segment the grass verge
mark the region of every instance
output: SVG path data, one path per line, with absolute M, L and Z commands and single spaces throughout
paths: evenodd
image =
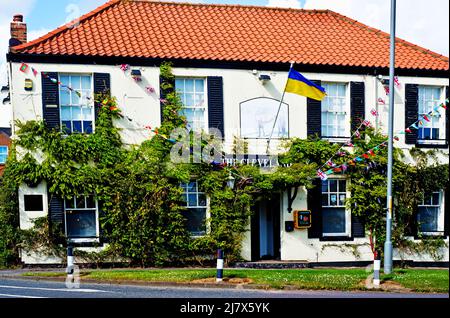
M 288 286 L 298 289 L 333 290 L 341 290 L 345 291 L 366 289 L 363 283 L 369 275 L 364 269 L 303 269 L 269 270 L 247 269 L 224 269 L 224 277 L 230 279 L 250 279 L 250 284 L 266 285 L 272 288 L 280 289 Z M 123 281 L 159 282 L 187 283 L 215 278 L 216 271 L 212 269 L 154 269 L 150 270 L 126 269 L 124 270 L 90 270 L 82 271 L 82 278 L 108 282 Z M 381 276 L 383 282 L 395 282 L 415 292 L 432 292 L 449 293 L 449 271 L 441 269 L 395 269 L 393 274 Z M 46 277 L 63 277 L 66 273 L 62 272 L 34 272 L 24 273 L 23 276 Z

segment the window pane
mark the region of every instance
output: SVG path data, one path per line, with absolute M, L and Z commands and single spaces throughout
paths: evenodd
M 91 195 L 86 197 L 86 207 L 89 208 L 96 208 L 95 199 L 93 195 Z
M 82 110 L 82 119 L 85 120 L 91 120 L 93 116 L 92 115 L 92 111 L 93 109 L 89 107 L 83 107 Z
M 426 207 L 419 207 L 418 218 L 418 222 L 420 231 L 423 232 L 436 232 L 438 229 L 437 222 L 438 224 L 438 214 L 439 210 L 438 208 Z
M 188 197 L 188 206 L 193 207 L 198 206 L 197 198 L 197 194 L 189 194 Z
M 61 119 L 62 121 L 66 121 L 71 120 L 72 116 L 71 115 L 71 107 L 69 106 L 62 106 L 61 109 Z
M 79 197 L 78 197 L 75 199 L 76 203 L 76 208 L 78 209 L 82 209 L 86 208 L 85 201 L 85 197 L 83 196 Z
M 195 97 L 195 102 L 194 100 L 195 106 L 199 107 L 203 107 L 204 105 L 204 95 L 202 94 L 196 94 Z
M 81 120 L 82 118 L 81 107 L 75 106 L 77 107 L 72 107 L 72 120 Z
M 204 80 L 195 80 L 195 89 L 197 93 L 205 92 L 204 91 Z
M 202 193 L 200 193 L 198 197 L 199 203 L 198 201 L 198 206 L 206 207 L 207 205 L 206 195 Z
M 69 77 L 70 76 L 64 75 L 60 75 L 59 79 L 62 84 L 68 86 L 70 86 Z
M 70 121 L 62 121 L 63 129 L 63 131 L 64 133 L 68 133 L 72 132 L 72 126 Z
M 193 94 L 187 93 L 189 94 L 185 94 L 186 99 L 185 104 L 184 106 L 188 107 L 195 106 L 194 99 L 194 94 Z
M 337 185 L 338 181 L 336 180 L 329 180 L 330 188 L 330 192 L 337 192 Z
M 92 122 L 90 121 L 83 121 L 83 131 L 87 134 L 92 134 L 93 132 Z
M 330 194 L 330 206 L 337 206 L 337 194 Z
M 428 195 L 426 197 L 425 195 L 424 201 L 424 205 L 432 205 L 432 196 Z
M 80 121 L 73 121 L 73 127 L 72 132 L 78 132 L 80 133 L 84 132 L 82 130 L 82 122 Z
M 60 96 L 61 100 L 60 101 L 61 105 L 70 105 L 71 101 L 70 96 L 70 91 L 67 89 L 62 88 L 60 92 Z
M 74 89 L 79 90 L 81 87 L 81 77 L 79 76 L 71 76 L 71 87 Z M 72 94 L 75 95 L 77 94 Z
M 328 181 L 322 181 L 322 192 L 328 192 Z
M 439 206 L 440 204 L 440 193 L 438 192 L 436 192 L 432 194 L 432 205 Z
M 188 192 L 196 192 L 197 190 L 197 182 L 190 182 L 188 185 Z
M 91 77 L 89 76 L 83 76 L 81 80 L 82 80 L 81 87 L 82 89 L 86 90 L 90 90 L 91 88 Z
M 177 91 L 179 92 L 183 92 L 184 90 L 184 80 L 180 79 L 176 79 L 175 82 L 175 86 Z
M 339 192 L 346 192 L 346 180 L 339 180 Z
M 326 206 L 330 205 L 328 203 L 328 194 L 322 194 L 322 206 Z
M 71 104 L 74 105 L 80 105 L 81 103 L 79 95 L 75 93 L 72 93 L 71 98 Z
M 66 211 L 67 232 L 67 236 L 73 238 L 82 238 L 95 237 L 97 236 L 96 225 L 96 215 L 95 211 Z
M 328 234 L 340 234 L 338 233 L 345 234 L 345 209 L 341 208 L 327 208 L 323 210 L 323 233 Z
M 186 79 L 185 82 L 185 92 L 188 93 L 193 93 L 194 91 L 194 80 L 192 79 Z
M 339 206 L 345 206 L 346 195 L 344 194 L 340 194 L 339 197 Z
M 75 207 L 74 203 L 74 199 L 69 199 L 71 200 L 65 200 L 65 205 L 66 209 L 71 209 Z
M 206 232 L 206 227 L 205 223 L 206 215 L 206 209 L 202 208 L 197 208 L 199 209 L 188 209 L 187 211 L 183 212 L 184 217 L 186 218 L 187 224 L 187 229 L 191 234 L 196 235 L 204 235 Z

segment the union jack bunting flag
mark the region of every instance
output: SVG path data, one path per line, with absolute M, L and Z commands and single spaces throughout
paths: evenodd
M 319 170 L 317 172 L 317 176 L 323 181 L 327 180 L 328 178 L 327 176 L 323 171 Z

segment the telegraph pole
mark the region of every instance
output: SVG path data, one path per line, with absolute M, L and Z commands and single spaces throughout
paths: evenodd
M 393 149 L 394 127 L 394 114 L 395 96 L 394 87 L 395 65 L 395 46 L 396 24 L 396 0 L 391 0 L 391 4 L 390 49 L 390 67 L 389 92 L 390 96 L 389 101 L 389 129 L 388 160 L 388 167 L 387 200 L 386 232 L 386 240 L 384 246 L 384 273 L 389 275 L 392 271 L 393 257 L 393 250 L 391 238 L 393 207 L 392 181 L 393 169 Z

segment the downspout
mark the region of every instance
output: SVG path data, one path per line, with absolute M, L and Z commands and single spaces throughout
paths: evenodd
M 9 90 L 10 98 L 10 102 L 12 114 L 12 122 L 10 123 L 11 125 L 11 137 L 12 139 L 15 135 L 15 114 L 13 104 L 13 90 L 12 71 L 12 62 L 10 61 L 8 61 L 9 69 L 8 74 Z

